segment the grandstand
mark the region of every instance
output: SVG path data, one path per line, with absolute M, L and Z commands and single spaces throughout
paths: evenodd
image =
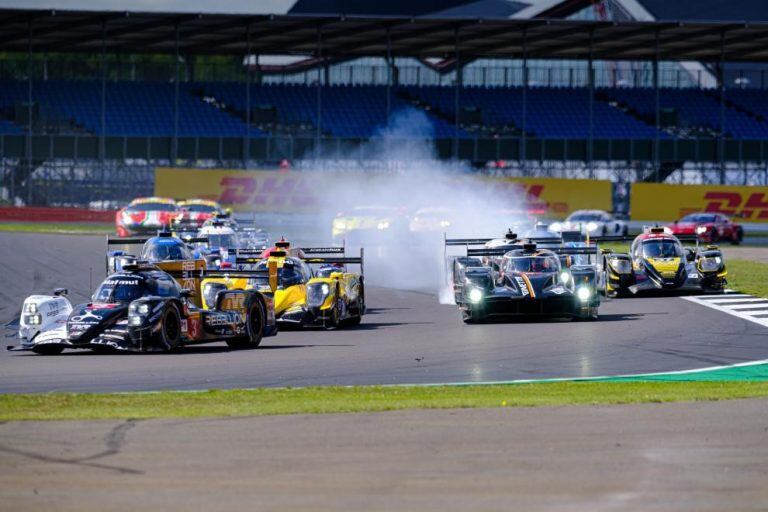
M 459 160 L 480 170 L 503 160 L 508 174 L 599 177 L 622 181 L 642 180 L 746 183 L 768 179 L 764 170 L 768 155 L 768 94 L 764 88 L 768 50 L 760 42 L 768 36 L 768 26 L 760 23 L 701 21 L 683 23 L 663 21 L 663 3 L 645 0 L 647 12 L 641 16 L 630 9 L 632 2 L 610 1 L 617 16 L 613 21 L 586 14 L 597 12 L 590 2 L 525 1 L 503 18 L 478 18 L 473 3 L 456 0 L 449 11 L 388 13 L 386 17 L 310 15 L 208 14 L 0 9 L 0 24 L 7 34 L 0 41 L 5 56 L 0 87 L 0 155 L 3 197 L 15 202 L 55 204 L 85 201 L 98 196 L 118 200 L 151 187 L 145 180 L 154 165 L 265 168 L 287 159 L 296 165 L 322 157 L 360 159 L 382 158 L 365 142 L 382 137 L 430 139 L 436 158 Z M 394 115 L 416 111 L 423 122 L 399 133 L 388 128 Z M 136 70 L 136 56 L 170 55 L 165 64 L 152 63 L 152 72 Z M 58 55 L 61 50 L 86 56 L 81 66 L 67 66 Z M 208 56 L 230 56 L 215 71 L 206 70 Z M 286 55 L 281 64 L 261 63 L 271 55 Z M 70 192 L 75 182 L 84 194 Z

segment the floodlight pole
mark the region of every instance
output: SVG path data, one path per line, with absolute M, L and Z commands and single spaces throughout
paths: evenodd
M 593 41 L 594 29 L 590 27 L 589 38 L 588 67 L 589 106 L 589 121 L 588 144 L 587 150 L 589 174 L 590 179 L 594 179 L 593 155 L 594 149 L 594 73 L 593 50 Z
M 101 83 L 100 102 L 100 123 L 99 146 L 99 154 L 101 170 L 101 186 L 100 195 L 104 197 L 104 188 L 106 183 L 105 170 L 105 157 L 106 150 L 105 146 L 106 126 L 106 35 L 106 21 L 102 21 L 102 36 L 100 62 Z
M 252 52 L 251 43 L 251 24 L 249 23 L 246 28 L 246 47 L 247 47 L 245 59 L 246 81 L 245 79 L 246 114 L 246 135 L 244 143 L 244 160 L 243 164 L 244 170 L 248 168 L 250 157 L 250 139 L 251 117 L 251 61 L 250 61 Z M 258 60 L 256 59 L 255 65 L 258 65 Z
M 659 37 L 659 31 L 655 30 L 655 52 L 653 64 L 653 77 L 655 100 L 655 125 L 656 131 L 654 141 L 654 181 L 658 182 L 660 169 L 660 121 L 660 105 L 659 72 L 659 60 L 660 56 Z
M 454 160 L 458 160 L 459 153 L 458 148 L 460 115 L 459 111 L 460 105 L 460 91 L 459 89 L 463 80 L 463 69 L 460 62 L 459 37 L 459 28 L 458 26 L 454 28 L 455 36 L 455 57 L 456 75 L 454 91 L 454 129 L 453 152 Z
M 179 59 L 179 25 L 178 20 L 174 23 L 175 41 L 175 78 L 174 82 L 175 86 L 174 91 L 174 127 L 172 145 L 172 157 L 173 159 L 172 166 L 175 166 L 177 161 L 178 153 L 179 112 L 179 76 L 180 72 Z
M 27 162 L 27 205 L 29 205 L 31 196 L 32 154 L 32 111 L 33 89 L 32 75 L 33 71 L 32 57 L 33 23 L 31 18 L 28 23 L 28 43 L 27 66 L 27 125 L 25 153 Z M 11 185 L 12 187 L 12 201 L 15 202 L 14 187 L 14 180 L 15 176 L 12 175 Z
M 723 30 L 720 35 L 720 57 L 718 78 L 720 93 L 720 130 L 718 144 L 718 152 L 720 163 L 720 185 L 725 184 L 726 179 L 724 150 L 725 150 L 726 109 L 725 108 L 725 72 L 724 68 L 725 60 L 725 31 Z
M 391 111 L 391 93 L 393 73 L 393 66 L 391 50 L 391 40 L 390 27 L 387 25 L 386 32 L 386 52 L 387 74 L 387 83 L 386 106 L 387 121 L 389 119 Z
M 318 24 L 317 31 L 317 52 L 318 64 L 316 96 L 317 118 L 315 151 L 319 150 L 322 133 L 321 131 L 322 119 L 322 75 L 321 71 L 322 59 L 322 32 L 321 25 Z
M 519 152 L 524 175 L 526 174 L 527 166 L 527 111 L 528 75 L 528 62 L 527 39 L 527 26 L 524 26 L 522 30 L 523 39 L 522 46 L 522 115 L 521 130 L 522 132 L 520 150 Z

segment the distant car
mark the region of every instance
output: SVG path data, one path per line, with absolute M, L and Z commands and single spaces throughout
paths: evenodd
M 174 228 L 177 230 L 187 231 L 199 229 L 207 221 L 215 218 L 226 213 L 216 201 L 201 199 L 190 199 L 176 203 L 180 211 L 174 221 Z
M 168 229 L 179 214 L 179 209 L 174 199 L 158 197 L 136 198 L 125 207 L 116 212 L 116 234 L 121 237 L 127 237 L 144 234 L 153 234 L 159 230 Z
M 735 245 L 739 244 L 744 239 L 743 227 L 726 216 L 719 213 L 713 213 L 701 212 L 687 215 L 668 226 L 672 233 L 676 235 L 696 235 L 701 242 L 710 243 L 715 243 L 725 241 Z
M 601 210 L 576 210 L 569 215 L 563 222 L 554 222 L 549 227 L 550 230 L 555 232 L 570 231 L 579 231 L 590 236 L 628 236 L 628 227 L 625 221 L 616 218 L 608 212 Z
M 409 230 L 414 233 L 429 232 L 443 232 L 452 226 L 455 222 L 456 213 L 449 208 L 439 207 L 426 207 L 416 211 L 409 224 Z
M 389 206 L 358 206 L 346 213 L 340 213 L 332 220 L 332 236 L 335 244 L 346 240 L 347 243 L 372 242 L 397 238 L 407 232 L 409 221 L 404 208 Z
M 8 350 L 26 350 L 49 355 L 61 353 L 65 349 L 90 349 L 98 351 L 118 351 L 141 352 L 168 351 L 189 344 L 224 341 L 232 348 L 256 348 L 264 337 L 277 334 L 272 299 L 256 290 L 224 290 L 217 293 L 215 304 L 205 310 L 198 307 L 191 301 L 193 290 L 183 288 L 170 275 L 151 264 L 134 263 L 125 265 L 122 270 L 107 277 L 95 291 L 91 302 L 74 306 L 65 298 L 66 290 L 58 289 L 53 296 L 33 295 L 24 300 L 19 326 L 20 346 Z

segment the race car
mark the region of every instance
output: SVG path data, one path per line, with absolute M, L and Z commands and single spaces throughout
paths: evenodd
M 451 277 L 455 301 L 459 308 L 465 323 L 476 323 L 495 318 L 539 316 L 592 320 L 597 320 L 600 298 L 597 288 L 597 267 L 591 262 L 563 264 L 564 257 L 578 255 L 596 256 L 598 250 L 594 247 L 575 247 L 539 248 L 536 243 L 509 238 L 509 243 L 495 247 L 467 248 L 466 256 L 454 259 Z
M 179 214 L 173 219 L 173 227 L 174 231 L 189 232 L 201 228 L 205 222 L 210 219 L 214 219 L 226 212 L 221 207 L 216 201 L 201 199 L 191 199 L 178 202 Z
M 189 244 L 209 242 L 207 238 L 195 238 L 182 240 L 167 231 L 161 231 L 155 236 L 147 238 L 117 238 L 107 237 L 106 274 L 119 271 L 127 264 L 143 261 L 153 264 L 176 279 L 183 288 L 196 291 L 191 300 L 200 306 L 200 274 L 208 267 L 205 258 L 194 248 Z M 113 245 L 127 246 L 136 245 L 142 245 L 139 255 L 134 255 L 124 250 L 108 250 Z
M 365 311 L 365 297 L 362 271 L 364 250 L 360 249 L 360 257 L 345 257 L 342 247 L 292 249 L 286 241 L 279 247 L 269 248 L 264 258 L 238 258 L 238 267 L 246 266 L 245 275 L 239 270 L 221 270 L 213 277 L 204 279 L 202 283 L 203 295 L 206 307 L 212 304 L 213 298 L 218 291 L 228 289 L 255 289 L 274 297 L 275 313 L 278 323 L 300 326 L 318 324 L 332 328 L 359 324 Z M 346 265 L 361 265 L 361 274 L 347 271 Z M 318 270 L 313 270 L 312 265 L 319 265 Z M 321 257 L 317 254 L 331 255 Z
M 95 291 L 91 302 L 72 306 L 66 296 L 66 290 L 57 290 L 52 296 L 36 295 L 25 298 L 19 323 L 18 337 L 22 340 L 20 346 L 7 347 L 11 350 L 30 350 L 37 353 L 51 355 L 60 353 L 66 349 L 91 349 L 97 351 L 162 352 L 193 344 L 224 341 L 231 347 L 241 349 L 257 347 L 265 336 L 277 334 L 272 299 L 256 290 L 225 290 L 218 294 L 213 307 L 203 310 L 195 306 L 190 299 L 195 292 L 181 287 L 171 276 L 154 265 L 143 262 L 134 262 L 123 266 L 122 270 L 107 277 Z
M 409 225 L 409 229 L 412 233 L 433 232 L 443 232 L 456 223 L 456 213 L 449 208 L 439 207 L 426 207 L 416 211 L 414 215 L 410 220 Z
M 549 229 L 554 232 L 569 231 L 579 231 L 592 237 L 597 236 L 628 236 L 628 226 L 626 222 L 603 210 L 576 210 L 569 215 L 563 222 L 555 222 L 549 225 Z
M 372 242 L 401 240 L 403 234 L 407 233 L 409 221 L 404 208 L 388 206 L 356 206 L 348 213 L 338 213 L 332 222 L 332 237 L 335 244 L 345 242 L 352 244 L 363 242 Z
M 684 248 L 679 238 L 663 227 L 649 227 L 632 241 L 629 254 L 614 253 L 604 249 L 600 288 L 609 296 L 619 296 L 652 291 L 692 291 L 702 293 L 721 293 L 725 291 L 727 271 L 722 253 L 716 246 L 696 247 Z
M 178 206 L 173 199 L 158 197 L 135 198 L 130 204 L 116 212 L 116 234 L 121 237 L 153 233 L 161 229 L 166 229 L 170 227 L 173 221 L 179 214 Z
M 741 243 L 744 235 L 743 227 L 726 216 L 719 213 L 712 213 L 703 212 L 689 214 L 667 226 L 673 235 L 696 235 L 701 242 L 708 243 L 714 243 L 726 241 L 732 244 L 737 245 Z

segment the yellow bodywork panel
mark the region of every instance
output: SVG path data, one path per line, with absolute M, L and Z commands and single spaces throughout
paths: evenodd
M 189 289 L 195 292 L 192 298 L 193 303 L 199 307 L 203 307 L 202 292 L 202 286 L 200 276 L 201 272 L 206 269 L 206 262 L 202 259 L 196 260 L 176 260 L 164 261 L 153 263 L 160 269 L 168 273 L 185 289 Z
M 679 269 L 681 260 L 678 256 L 673 258 L 647 258 L 646 261 L 663 277 L 674 277 Z

